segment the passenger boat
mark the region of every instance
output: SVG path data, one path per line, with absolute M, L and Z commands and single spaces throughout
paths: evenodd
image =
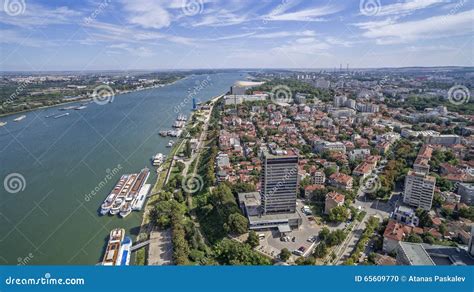
M 132 210 L 131 202 L 126 202 L 121 206 L 120 211 L 120 213 L 119 213 L 122 218 L 124 218 L 130 214 Z
M 109 239 L 103 259 L 102 265 L 107 266 L 112 266 L 119 265 L 123 256 L 123 250 L 121 247 L 125 234 L 125 230 L 121 228 L 116 228 L 118 229 L 113 229 L 110 233 Z
M 122 175 L 118 182 L 115 186 L 111 193 L 106 198 L 101 206 L 101 211 L 99 212 L 103 215 L 107 214 L 110 210 L 116 198 L 117 198 L 123 187 L 128 178 L 128 175 Z
M 119 213 L 122 206 L 124 202 L 122 199 L 118 198 L 114 201 L 114 202 L 112 206 L 109 211 L 111 215 L 115 215 Z

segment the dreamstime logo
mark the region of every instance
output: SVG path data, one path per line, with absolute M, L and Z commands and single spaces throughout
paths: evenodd
M 373 16 L 377 15 L 380 11 L 381 9 L 381 5 L 380 0 L 360 0 L 359 6 L 360 12 L 364 15 L 369 16 Z
M 102 13 L 107 6 L 108 6 L 111 1 L 112 0 L 104 0 L 104 1 L 100 3 L 94 11 L 88 17 L 84 18 L 84 22 L 85 24 L 89 24 L 93 22 L 97 17 L 98 15 Z
M 100 85 L 96 87 L 95 86 L 92 96 L 93 96 L 93 100 L 96 104 L 103 105 L 113 102 L 115 94 L 114 90 L 108 85 Z
M 468 103 L 470 98 L 470 92 L 468 88 L 466 86 L 462 85 L 456 85 L 452 87 L 451 87 L 448 92 L 448 99 L 452 104 L 457 105 Z
M 18 98 L 19 95 L 25 90 L 28 85 L 29 84 L 25 81 L 21 83 L 20 83 L 18 87 L 15 90 L 3 103 L 3 105 L 6 105 L 11 103 Z
M 289 3 L 289 0 L 282 0 L 281 3 L 266 16 L 263 19 L 263 24 L 267 24 L 270 19 L 271 21 L 273 17 L 285 11 L 286 7 Z
M 381 187 L 381 183 L 379 177 L 375 174 L 371 174 L 371 175 L 364 177 L 361 178 L 359 182 L 361 182 L 358 184 L 362 187 L 361 188 L 364 193 L 374 193 L 380 189 Z
M 280 103 L 288 103 L 292 101 L 292 92 L 290 88 L 288 86 L 284 85 L 278 85 L 274 87 L 273 87 L 271 91 L 271 98 L 273 102 Z
M 20 15 L 24 13 L 26 9 L 26 4 L 25 0 L 4 0 L 4 10 L 6 13 L 7 14 L 11 16 L 16 16 Z
M 474 168 L 468 168 L 467 171 L 468 175 L 473 176 L 474 176 Z
M 206 79 L 200 81 L 196 79 L 195 84 L 196 84 L 193 88 L 188 90 L 188 94 L 184 100 L 179 104 L 174 107 L 174 112 L 177 114 L 192 100 L 196 98 L 197 94 L 203 90 L 205 88 L 211 85 L 211 79 L 209 75 L 207 75 Z
M 102 180 L 87 194 L 84 197 L 84 201 L 88 202 L 100 192 L 102 188 L 104 188 L 110 180 L 111 181 L 122 169 L 121 163 L 117 165 L 117 166 L 112 169 L 108 168 L 107 170 L 106 168 L 106 174 Z
M 186 193 L 192 194 L 201 191 L 204 185 L 202 177 L 198 175 L 192 174 L 184 177 L 183 178 L 181 182 L 182 188 Z
M 183 0 L 182 3 L 181 9 L 183 13 L 187 16 L 194 16 L 202 13 L 204 8 L 204 4 L 203 0 Z
M 29 264 L 34 257 L 35 256 L 31 253 L 29 253 L 26 257 L 22 258 L 23 257 L 18 257 L 17 260 L 18 263 L 16 264 L 19 266 L 24 266 Z
M 16 194 L 17 193 L 25 190 L 26 186 L 26 181 L 23 175 L 22 175 L 18 173 L 11 173 L 5 177 L 4 182 L 4 187 L 7 192 L 12 194 Z

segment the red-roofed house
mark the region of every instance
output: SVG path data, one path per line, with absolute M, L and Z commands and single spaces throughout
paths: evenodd
M 407 235 L 411 233 L 412 228 L 410 226 L 403 224 L 391 219 L 388 223 L 386 228 L 384 232 L 383 247 L 383 251 L 388 252 L 388 253 L 396 250 L 399 242 L 403 240 Z
M 345 196 L 336 192 L 331 192 L 327 194 L 326 193 L 325 206 L 325 214 L 329 214 L 330 210 L 334 208 L 334 207 L 341 206 L 344 204 Z

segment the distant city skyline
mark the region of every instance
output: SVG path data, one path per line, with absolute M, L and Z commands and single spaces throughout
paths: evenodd
M 413 0 L 395 1 L 373 0 L 349 1 L 248 1 L 188 0 L 154 1 L 137 0 L 133 1 L 112 0 L 86 1 L 53 1 L 1 0 L 0 11 L 0 71 L 69 71 L 114 70 L 160 70 L 246 68 L 310 68 L 345 69 L 348 63 L 351 68 L 408 67 L 417 66 L 473 66 L 474 9 L 472 0 Z

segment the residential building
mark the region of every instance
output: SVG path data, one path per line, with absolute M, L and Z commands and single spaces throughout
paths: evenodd
M 342 206 L 343 205 L 345 200 L 345 196 L 336 192 L 331 192 L 327 194 L 326 193 L 325 205 L 325 209 L 324 213 L 327 214 L 329 214 L 330 210 L 338 206 Z
M 437 144 L 445 146 L 449 146 L 457 144 L 461 144 L 461 137 L 457 135 L 430 135 L 425 138 L 425 142 L 429 144 Z
M 418 207 L 428 211 L 431 209 L 436 181 L 434 177 L 421 173 L 413 171 L 409 171 L 405 179 L 405 189 L 403 198 L 403 202 L 411 206 Z
M 383 241 L 383 251 L 390 253 L 396 251 L 398 247 L 398 243 L 404 239 L 411 232 L 411 228 L 407 225 L 398 222 L 392 219 L 390 219 L 384 232 Z
M 419 218 L 415 215 L 415 211 L 412 209 L 408 207 L 402 206 L 398 206 L 391 215 L 391 218 L 401 223 L 403 223 L 412 226 L 418 226 L 419 224 Z
M 329 184 L 337 188 L 349 190 L 352 189 L 353 185 L 353 178 L 350 176 L 346 174 L 342 173 L 333 173 L 329 178 Z
M 324 185 L 326 178 L 324 171 L 315 171 L 311 178 L 312 178 L 312 182 L 313 184 Z
M 321 153 L 327 151 L 339 151 L 344 153 L 346 152 L 346 148 L 344 144 L 341 142 L 335 142 L 321 141 L 317 141 L 313 143 L 313 148 L 316 153 Z
M 462 183 L 461 182 L 458 186 L 457 194 L 461 196 L 461 202 L 462 202 L 468 205 L 474 205 L 474 184 Z

